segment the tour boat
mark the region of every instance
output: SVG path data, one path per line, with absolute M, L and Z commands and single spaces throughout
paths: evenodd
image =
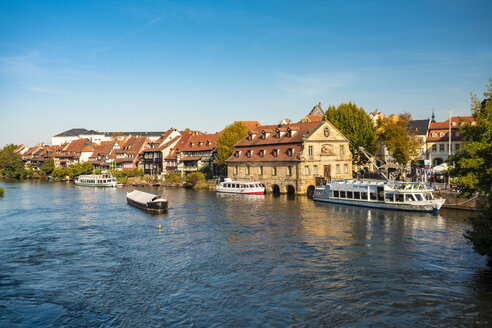
M 126 195 L 127 203 L 138 208 L 142 209 L 147 211 L 160 213 L 167 210 L 168 204 L 167 200 L 161 196 L 137 190 L 130 191 Z
M 332 182 L 322 186 L 316 187 L 313 196 L 313 200 L 323 202 L 335 203 L 368 207 L 409 211 L 438 212 L 445 201 L 444 199 L 435 199 L 430 188 L 419 182 L 376 182 L 347 180 L 342 182 Z
M 112 176 L 108 174 L 104 174 L 100 175 L 79 175 L 81 176 L 76 177 L 74 181 L 76 185 L 82 186 L 86 186 L 109 187 L 115 187 L 117 183 L 117 180 Z
M 233 181 L 229 178 L 227 178 L 216 187 L 216 192 L 228 193 L 247 194 L 265 194 L 265 189 L 263 185 L 257 182 L 249 181 Z

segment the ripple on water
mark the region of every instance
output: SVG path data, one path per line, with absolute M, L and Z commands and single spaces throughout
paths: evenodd
M 243 197 L 177 189 L 159 189 L 170 201 L 170 210 L 162 215 L 151 215 L 127 205 L 124 199 L 126 188 L 98 189 L 75 187 L 69 184 L 26 184 L 2 184 L 7 192 L 0 206 L 0 326 L 12 327 L 19 326 L 236 326 L 441 326 L 488 325 L 492 316 L 492 278 L 481 257 L 475 254 L 461 235 L 467 226 L 466 220 L 455 213 L 435 216 L 314 203 L 302 197 Z

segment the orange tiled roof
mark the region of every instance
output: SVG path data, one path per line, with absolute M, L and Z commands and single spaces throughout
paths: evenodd
M 96 145 L 94 150 L 91 156 L 89 157 L 93 158 L 97 158 L 99 154 L 103 156 L 109 156 L 110 153 L 116 143 L 116 141 L 112 140 L 110 141 L 103 141 L 98 145 Z
M 449 119 L 443 122 L 431 122 L 429 126 L 429 130 L 428 134 L 427 141 L 435 142 L 440 141 L 449 141 Z M 459 132 L 459 127 L 462 126 L 461 123 L 474 122 L 473 116 L 466 116 L 462 117 L 451 117 L 451 141 L 459 141 L 464 140 L 464 136 Z
M 451 120 L 452 128 L 456 126 L 456 128 L 460 126 L 461 121 L 465 122 L 470 122 L 474 121 L 474 120 L 473 116 L 463 116 L 461 117 L 452 117 Z M 449 119 L 443 122 L 431 122 L 429 128 L 429 130 L 438 129 L 449 129 Z M 454 126 L 453 123 L 457 123 Z
M 250 132 L 250 134 L 244 138 L 235 145 L 235 150 L 231 157 L 226 161 L 230 162 L 253 161 L 298 161 L 297 155 L 301 152 L 303 139 L 322 124 L 322 122 L 306 122 L 304 123 L 296 123 L 285 125 L 280 127 L 276 125 L 262 126 Z
M 86 144 L 91 145 L 91 144 L 90 140 L 86 138 L 81 138 L 83 139 L 79 139 L 71 141 L 67 146 L 62 149 L 63 151 L 70 152 L 82 152 L 82 151 Z
M 288 144 L 293 143 L 301 143 L 304 137 L 316 129 L 322 122 L 306 122 L 302 123 L 298 123 L 289 124 L 278 127 L 278 125 L 267 125 L 259 127 L 250 132 L 250 134 L 238 142 L 234 147 L 243 147 L 261 145 Z M 279 134 L 283 134 L 280 137 Z
M 217 142 L 220 134 L 216 133 L 217 134 L 212 134 L 192 135 L 186 142 L 182 142 L 179 149 L 181 151 L 206 151 L 211 150 L 217 147 Z

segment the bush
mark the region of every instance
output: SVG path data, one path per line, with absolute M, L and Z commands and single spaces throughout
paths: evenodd
M 0 197 L 3 197 L 4 195 L 4 190 L 1 186 L 0 188 Z
M 188 186 L 194 187 L 198 182 L 203 181 L 205 180 L 205 176 L 203 173 L 199 172 L 191 172 L 193 173 L 189 173 L 186 177 L 186 182 Z
M 165 175 L 164 179 L 165 183 L 170 184 L 174 184 L 178 185 L 182 183 L 182 181 L 181 177 L 179 173 L 169 173 Z
M 73 175 L 73 173 L 70 167 L 60 167 L 55 169 L 54 169 L 52 173 L 52 176 L 57 179 L 63 179 L 67 177 L 72 177 Z

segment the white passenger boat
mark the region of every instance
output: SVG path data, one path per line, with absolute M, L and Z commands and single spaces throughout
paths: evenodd
M 77 177 L 76 177 L 74 181 L 76 185 L 83 186 L 109 187 L 115 187 L 117 183 L 117 180 L 111 175 L 107 174 L 103 174 L 101 175 L 81 175 Z
M 168 206 L 168 201 L 161 196 L 137 190 L 130 191 L 126 195 L 127 203 L 131 205 L 147 211 L 160 213 L 167 210 Z
M 229 178 L 227 178 L 216 187 L 216 192 L 228 193 L 247 194 L 265 194 L 265 187 L 258 182 L 248 181 L 233 181 Z
M 322 186 L 316 187 L 313 196 L 313 200 L 317 201 L 369 207 L 387 209 L 429 212 L 438 212 L 445 201 L 444 199 L 434 199 L 432 192 L 433 190 L 418 182 L 375 182 L 347 180 L 342 182 L 332 182 Z

